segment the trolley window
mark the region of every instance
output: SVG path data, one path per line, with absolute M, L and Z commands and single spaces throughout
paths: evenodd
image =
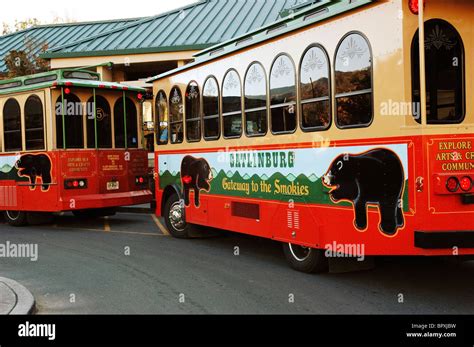
M 99 95 L 95 95 L 95 105 L 94 102 L 94 97 L 90 98 L 87 103 L 87 142 L 88 148 L 112 148 L 112 124 L 111 109 L 107 99 Z
M 165 92 L 161 90 L 158 92 L 155 103 L 155 109 L 157 118 L 156 125 L 156 132 L 157 136 L 156 140 L 158 145 L 168 144 L 168 108 L 167 97 Z
M 342 128 L 364 127 L 370 125 L 373 119 L 372 84 L 372 59 L 371 50 L 367 41 L 361 34 L 355 33 L 350 33 L 343 38 L 339 44 L 336 55 L 335 64 L 335 78 L 337 125 Z
M 84 112 L 81 100 L 68 89 L 69 95 L 63 89 L 63 97 L 58 98 L 55 106 L 56 110 L 56 132 L 57 148 L 72 149 L 77 149 L 84 148 L 84 131 L 83 122 Z
M 237 138 L 241 136 L 242 132 L 242 105 L 241 82 L 239 74 L 234 70 L 229 70 L 225 76 L 223 82 L 222 92 L 223 106 L 222 104 L 224 135 L 225 138 Z
M 245 77 L 244 88 L 245 101 L 244 99 L 245 109 L 246 133 L 249 136 L 266 135 L 268 127 L 267 122 L 267 92 L 266 73 L 263 67 L 260 63 L 254 63 L 249 66 Z
M 219 105 L 219 88 L 217 80 L 213 77 L 208 77 L 204 84 L 203 91 L 203 111 L 204 133 L 204 138 L 207 140 L 215 140 L 219 138 L 220 134 L 220 128 Z
M 19 103 L 14 99 L 9 99 L 5 104 L 3 110 L 4 141 L 5 145 L 5 151 L 7 152 L 22 151 L 22 134 L 21 115 L 21 111 Z
M 44 118 L 43 105 L 41 99 L 35 95 L 31 95 L 27 100 L 25 104 L 25 130 L 26 150 L 45 150 L 44 131 Z
M 328 55 L 324 49 L 319 46 L 312 46 L 305 52 L 300 65 L 300 79 L 301 109 L 302 113 L 301 126 L 303 130 L 322 130 L 327 129 L 330 125 L 331 120 L 330 79 L 330 71 Z
M 199 87 L 197 83 L 193 81 L 188 86 L 186 91 L 185 100 L 186 129 L 186 137 L 189 142 L 195 142 L 200 141 L 201 137 L 201 129 L 200 106 L 200 94 Z
M 115 140 L 115 148 L 138 148 L 138 143 L 137 108 L 134 101 L 124 95 L 124 97 L 118 99 L 114 106 L 114 118 Z
M 280 54 L 275 60 L 272 66 L 270 74 L 270 89 L 271 111 L 271 129 L 274 134 L 293 133 L 296 129 L 297 122 L 296 101 L 296 73 L 293 61 L 287 54 Z
M 460 123 L 464 120 L 465 114 L 465 68 L 464 45 L 461 37 L 455 28 L 447 22 L 439 19 L 435 19 L 425 22 L 425 34 L 426 88 L 427 124 L 435 124 Z M 419 50 L 419 35 L 417 31 L 412 44 L 413 100 L 415 105 L 420 105 L 420 73 Z M 421 113 L 418 106 L 413 116 L 419 123 Z
M 176 86 L 171 89 L 170 98 L 170 127 L 171 143 L 175 144 L 182 143 L 184 138 L 183 119 L 183 103 L 182 94 L 178 86 Z

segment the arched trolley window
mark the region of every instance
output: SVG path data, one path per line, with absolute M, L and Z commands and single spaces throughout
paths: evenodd
M 270 74 L 271 127 L 272 133 L 277 134 L 292 133 L 296 130 L 297 122 L 296 91 L 296 69 L 293 61 L 287 54 L 280 54 L 275 60 L 272 66 Z
M 228 71 L 223 80 L 222 93 L 222 111 L 224 134 L 224 138 L 239 138 L 242 134 L 242 103 L 241 82 L 239 74 L 234 69 Z
M 200 93 L 198 84 L 192 80 L 189 84 L 186 90 L 185 101 L 186 128 L 186 137 L 188 142 L 195 142 L 200 141 L 201 137 L 201 123 L 200 100 Z
M 336 117 L 337 125 L 342 128 L 367 127 L 372 123 L 373 117 L 372 64 L 372 56 L 369 44 L 365 37 L 358 33 L 350 33 L 341 40 L 336 51 L 335 66 L 335 87 Z
M 266 135 L 268 127 L 267 114 L 267 90 L 266 73 L 263 67 L 260 63 L 252 63 L 249 67 L 245 76 L 244 89 L 245 101 L 244 99 L 245 111 L 245 128 L 247 136 L 257 136 Z
M 44 131 L 44 119 L 43 104 L 40 98 L 35 95 L 31 95 L 27 100 L 25 104 L 25 130 L 26 150 L 45 150 Z
M 465 62 L 463 41 L 456 29 L 446 21 L 439 19 L 434 19 L 426 22 L 425 27 L 426 99 L 427 105 L 427 124 L 440 124 L 461 123 L 465 116 Z M 419 36 L 416 32 L 412 45 L 413 101 L 415 106 L 420 104 L 420 74 L 419 51 Z M 414 107 L 414 118 L 420 123 L 421 107 Z
M 5 151 L 9 152 L 22 151 L 22 134 L 21 111 L 20 106 L 16 99 L 10 98 L 5 104 L 3 108 L 3 123 L 4 135 Z
M 84 148 L 84 128 L 83 123 L 85 112 L 80 99 L 68 88 L 62 90 L 62 95 L 57 99 L 55 107 L 56 117 L 56 144 L 58 149 L 79 149 Z
M 139 148 L 138 125 L 138 113 L 136 104 L 125 92 L 123 96 L 116 101 L 114 107 L 114 119 L 115 141 L 115 148 Z
M 330 69 L 328 56 L 324 48 L 318 45 L 312 45 L 306 50 L 301 61 L 300 68 L 300 84 L 301 106 L 301 126 L 303 130 L 307 131 L 324 130 L 329 128 L 331 121 L 330 74 Z
M 206 80 L 203 87 L 203 106 L 204 138 L 206 140 L 217 140 L 220 136 L 220 103 L 219 86 L 217 81 L 214 76 L 209 76 Z
M 99 95 L 95 95 L 95 97 L 91 97 L 87 102 L 87 144 L 88 148 L 112 148 L 112 120 L 111 109 L 107 99 Z
M 166 93 L 162 90 L 160 90 L 157 95 L 155 102 L 155 113 L 157 118 L 156 122 L 156 140 L 158 145 L 163 145 L 168 143 L 168 123 L 169 119 L 168 110 L 168 103 Z
M 170 120 L 170 135 L 171 143 L 174 144 L 182 143 L 184 138 L 183 117 L 184 110 L 183 109 L 183 101 L 182 94 L 179 87 L 175 86 L 171 90 L 169 98 Z

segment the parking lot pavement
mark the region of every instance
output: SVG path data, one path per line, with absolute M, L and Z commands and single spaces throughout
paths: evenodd
M 32 292 L 36 300 L 38 314 L 154 314 L 251 313 L 266 314 L 295 313 L 330 314 L 472 314 L 474 310 L 474 262 L 458 263 L 437 258 L 389 257 L 377 259 L 375 270 L 350 273 L 332 273 L 313 276 L 296 272 L 289 268 L 284 259 L 281 245 L 274 241 L 220 231 L 217 237 L 180 240 L 167 236 L 162 221 L 149 214 L 118 214 L 112 217 L 88 220 L 75 218 L 72 214 L 67 213 L 57 216 L 54 224 L 18 228 L 0 224 L 0 243 L 33 244 L 38 247 L 38 259 L 34 263 L 30 259 L 0 258 L 0 276 L 18 281 Z
M 36 226 L 40 229 L 50 228 L 64 230 L 76 230 L 98 232 L 128 234 L 132 234 L 148 236 L 169 236 L 162 220 L 153 214 L 131 213 L 118 213 L 117 215 L 109 217 L 88 219 L 75 217 L 72 213 L 61 213 L 56 216 L 53 224 L 44 226 Z

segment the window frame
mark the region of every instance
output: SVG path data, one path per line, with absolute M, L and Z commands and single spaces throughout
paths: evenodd
M 1 117 L 2 122 L 1 127 L 2 131 L 3 153 L 14 153 L 21 152 L 25 151 L 25 146 L 26 146 L 24 134 L 23 132 L 24 128 L 24 112 L 20 103 L 16 96 L 10 96 L 5 98 L 2 104 L 2 119 Z M 20 132 L 20 149 L 7 149 L 6 144 L 6 137 L 5 135 L 7 130 L 5 130 L 5 107 L 9 101 L 14 101 L 18 107 L 19 110 L 20 128 L 19 130 L 8 130 L 8 132 Z
M 83 100 L 75 90 L 71 91 L 70 95 L 64 92 L 65 87 L 62 87 L 59 91 L 59 95 L 56 101 L 55 106 L 55 111 L 58 101 L 61 101 L 61 114 L 59 115 L 55 114 L 55 123 L 54 127 L 56 132 L 54 135 L 54 142 L 56 150 L 72 150 L 74 151 L 87 149 L 87 138 L 86 134 L 87 130 L 87 122 L 86 124 L 87 118 L 86 111 L 83 106 Z M 68 119 L 66 115 L 63 114 L 64 110 L 67 109 L 67 102 L 65 105 L 64 102 L 68 96 L 72 96 L 76 98 L 81 104 L 81 121 L 77 124 L 81 124 L 82 136 L 82 147 L 75 147 L 71 148 L 67 146 L 67 142 L 68 136 L 65 136 L 67 132 L 66 128 L 65 120 Z M 61 133 L 62 139 L 62 145 L 60 148 L 58 141 L 58 134 Z M 60 122 L 57 121 L 60 117 Z M 58 133 L 58 128 L 60 130 Z M 60 126 L 58 127 L 58 123 Z
M 166 145 L 170 143 L 169 132 L 169 110 L 168 97 L 166 93 L 163 89 L 160 89 L 157 94 L 155 100 L 155 106 L 154 104 L 155 110 L 155 135 L 156 139 L 155 141 L 156 145 L 161 146 L 162 146 Z M 160 123 L 161 125 L 160 116 L 158 110 L 158 102 L 160 93 L 162 93 L 165 97 L 165 102 L 168 113 L 168 119 L 166 127 L 168 134 L 166 141 L 166 142 L 160 140 L 161 136 L 161 132 Z
M 213 75 L 209 75 L 204 81 L 201 95 L 202 101 L 201 100 L 202 110 L 202 136 L 205 141 L 216 141 L 220 139 L 222 135 L 222 127 L 221 123 L 222 119 L 221 112 L 222 114 L 221 99 L 221 92 L 218 79 Z M 204 112 L 204 96 L 206 84 L 210 79 L 214 79 L 217 86 L 217 91 L 218 95 L 217 97 L 218 111 L 217 115 L 206 116 Z M 218 120 L 218 136 L 214 137 L 206 137 L 205 128 L 205 121 L 211 119 L 215 119 L 216 117 Z
M 171 87 L 170 92 L 168 95 L 169 122 L 168 124 L 169 134 L 168 132 L 169 139 L 169 143 L 172 144 L 183 144 L 186 136 L 185 131 L 185 108 L 183 94 L 181 88 L 177 85 L 175 85 Z M 171 120 L 171 99 L 172 91 L 175 89 L 179 90 L 181 101 L 180 103 L 183 110 L 181 121 L 177 121 L 173 122 Z M 172 132 L 171 132 L 173 124 L 182 124 L 183 138 L 181 141 L 173 142 L 172 137 Z
M 269 99 L 269 81 L 266 70 L 263 64 L 259 61 L 252 61 L 248 66 L 244 76 L 244 82 L 242 86 L 243 90 L 243 122 L 244 122 L 243 126 L 246 137 L 251 138 L 258 137 L 262 137 L 266 136 L 269 132 L 270 125 L 269 122 L 269 109 L 270 104 Z M 264 73 L 265 85 L 265 89 L 266 93 L 265 95 L 266 105 L 264 109 L 264 107 L 257 108 L 251 109 L 246 109 L 245 101 L 246 97 L 245 88 L 246 80 L 251 68 L 254 65 L 260 65 Z M 266 132 L 264 133 L 254 134 L 250 135 L 247 130 L 247 111 L 254 112 L 263 111 L 265 108 L 266 115 L 265 119 L 266 121 Z
M 29 152 L 41 151 L 45 151 L 47 146 L 46 120 L 45 116 L 46 114 L 45 109 L 45 105 L 44 101 L 40 96 L 40 95 L 34 93 L 29 95 L 28 96 L 24 102 L 23 113 L 24 113 L 25 131 L 24 137 L 25 139 L 25 150 Z M 31 98 L 36 98 L 40 101 L 41 105 L 42 114 L 43 128 L 42 127 L 43 133 L 43 148 L 41 149 L 30 149 L 29 151 L 27 144 L 27 134 L 28 130 L 27 125 L 27 115 L 26 108 L 27 104 L 30 99 Z
M 457 125 L 461 124 L 465 121 L 467 112 L 466 73 L 466 53 L 464 41 L 462 35 L 451 22 L 438 17 L 429 19 L 424 22 L 425 30 L 427 24 L 430 22 L 441 22 L 446 24 L 454 30 L 458 36 L 461 45 L 462 61 L 462 105 L 461 103 L 462 111 L 462 117 L 456 121 L 437 121 L 433 122 L 428 120 L 428 114 L 424 115 L 420 115 L 426 117 L 426 126 Z M 414 33 L 410 47 L 411 77 L 411 102 L 415 103 L 414 99 L 415 83 L 415 65 L 413 59 L 413 50 L 415 47 L 419 52 L 419 48 L 414 46 L 416 37 L 419 42 L 419 28 L 417 28 Z M 416 119 L 412 113 L 409 117 L 414 120 L 417 125 L 422 125 L 422 119 Z M 420 95 L 421 93 L 421 81 L 419 81 L 420 87 Z M 416 79 L 420 79 L 419 74 Z M 419 66 L 417 70 L 421 70 Z
M 375 119 L 374 90 L 374 58 L 372 46 L 369 39 L 365 34 L 357 30 L 353 30 L 348 32 L 341 38 L 336 47 L 334 57 L 334 65 L 333 70 L 334 84 L 333 82 L 334 93 L 333 97 L 334 101 L 334 122 L 337 128 L 343 130 L 348 129 L 369 128 L 373 123 Z M 342 97 L 362 95 L 369 94 L 368 89 L 364 90 L 346 93 L 336 94 L 337 81 L 336 76 L 337 61 L 337 57 L 339 49 L 346 38 L 353 34 L 360 35 L 364 39 L 367 44 L 369 50 L 370 56 L 371 90 L 370 88 L 371 100 L 371 121 L 368 123 L 360 125 L 351 125 L 341 126 L 338 121 L 337 104 L 337 99 Z
M 137 105 L 131 93 L 126 93 L 125 91 L 121 96 L 114 99 L 113 106 L 111 105 L 113 137 L 113 148 L 123 150 L 136 149 L 140 149 L 143 147 L 142 142 L 142 137 L 140 129 L 141 129 L 138 123 L 140 119 L 140 109 Z M 131 144 L 129 140 L 130 131 L 129 130 L 132 123 L 128 122 L 128 115 L 127 100 L 129 100 L 133 106 L 136 116 L 137 142 L 136 146 Z M 118 136 L 116 121 L 117 113 L 115 108 L 120 107 L 124 108 L 123 113 L 120 117 L 119 123 L 123 125 L 123 138 L 124 136 L 123 142 L 124 146 L 118 146 L 117 136 Z M 125 108 L 123 107 L 125 102 Z M 108 150 L 106 147 L 104 150 Z
M 235 68 L 230 68 L 225 72 L 222 80 L 221 91 L 221 110 L 222 133 L 222 137 L 227 140 L 234 139 L 238 139 L 242 138 L 244 132 L 243 115 L 243 111 L 242 98 L 243 100 L 242 81 L 241 76 Z M 232 70 L 236 73 L 239 80 L 240 98 L 240 111 L 241 125 L 242 123 L 240 134 L 233 136 L 225 136 L 225 130 L 224 123 L 225 117 L 228 117 L 236 115 L 240 112 L 237 111 L 233 112 L 224 113 L 224 82 L 227 76 Z
M 274 58 L 270 66 L 269 75 L 269 81 L 268 85 L 269 93 L 268 91 L 269 105 L 269 126 L 272 135 L 284 135 L 295 134 L 298 129 L 298 122 L 299 117 L 298 112 L 299 89 L 298 86 L 299 82 L 298 78 L 299 78 L 296 66 L 294 60 L 290 54 L 286 52 L 281 52 Z M 296 122 L 295 123 L 295 129 L 291 131 L 276 132 L 273 130 L 272 111 L 273 109 L 280 108 L 293 104 L 291 102 L 272 106 L 271 103 L 272 95 L 271 80 L 271 76 L 274 66 L 278 59 L 283 56 L 288 57 L 292 63 L 293 67 L 295 82 L 295 87 L 294 85 L 295 93 L 295 102 L 294 100 Z
M 85 149 L 100 149 L 109 150 L 115 148 L 115 117 L 113 107 L 110 105 L 108 97 L 95 91 L 91 97 L 86 100 L 86 123 L 85 134 L 86 138 Z M 99 124 L 95 120 L 88 117 L 92 115 L 87 114 L 88 110 L 88 104 L 95 101 L 95 108 L 93 116 L 96 116 L 97 104 L 97 99 L 102 98 L 106 102 L 110 112 L 110 133 L 105 134 L 110 136 L 110 147 L 102 147 L 99 143 L 99 138 L 101 137 L 99 134 Z M 89 146 L 89 136 L 94 136 L 93 137 L 93 145 Z M 92 125 L 92 129 L 93 131 L 92 135 L 89 134 L 89 126 Z M 96 130 L 97 132 L 97 139 L 96 136 Z
M 298 77 L 299 107 L 300 116 L 299 119 L 299 125 L 301 130 L 306 133 L 313 132 L 321 132 L 330 130 L 334 123 L 333 104 L 333 89 L 332 67 L 330 57 L 327 51 L 323 45 L 319 43 L 312 43 L 305 49 L 300 59 L 299 66 Z M 323 97 L 303 100 L 302 85 L 301 78 L 302 64 L 304 59 L 309 51 L 314 48 L 320 48 L 324 55 L 325 55 L 328 67 L 328 94 L 327 100 L 329 104 L 329 124 L 325 127 L 317 126 L 319 127 L 303 127 L 303 105 L 310 104 L 318 103 L 322 101 L 326 101 L 326 97 Z
M 187 143 L 192 143 L 201 142 L 203 135 L 202 130 L 202 112 L 201 95 L 202 95 L 200 86 L 196 80 L 191 80 L 186 87 L 186 91 L 184 95 L 184 115 L 183 115 L 185 126 L 185 137 Z M 192 118 L 188 119 L 188 114 L 187 103 L 186 98 L 187 98 L 186 94 L 188 93 L 188 89 L 193 83 L 196 85 L 198 92 L 198 113 L 199 113 L 197 118 Z M 188 133 L 188 122 L 199 122 L 199 128 L 200 134 L 199 139 L 190 140 Z

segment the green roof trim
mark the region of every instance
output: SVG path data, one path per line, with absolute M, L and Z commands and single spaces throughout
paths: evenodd
M 108 89 L 112 90 L 129 91 L 143 93 L 147 92 L 145 88 L 130 86 L 113 82 L 107 82 L 99 80 L 92 80 L 69 78 L 64 78 L 64 73 L 71 72 L 84 72 L 100 78 L 100 74 L 88 70 L 70 69 L 61 69 L 42 73 L 14 78 L 15 79 L 4 80 L 0 81 L 0 95 L 4 95 L 35 90 L 60 86 L 62 86 Z M 41 80 L 42 76 L 45 82 L 41 82 L 32 84 L 27 84 L 24 82 L 31 80 Z M 6 85 L 12 85 L 12 87 L 3 89 L 1 88 Z
M 190 5 L 151 17 L 129 23 L 121 27 L 51 48 L 42 57 L 47 59 L 92 56 L 103 56 L 200 50 L 228 40 L 280 19 L 280 14 L 285 9 L 312 3 L 319 0 L 274 0 L 270 1 L 262 0 L 202 0 Z
M 369 4 L 375 2 L 375 0 L 358 0 L 350 3 L 346 0 L 323 0 L 310 6 L 306 7 L 290 16 L 245 34 L 206 49 L 200 52 L 195 55 L 196 59 L 194 62 L 148 79 L 145 82 L 152 82 L 189 69 L 197 66 L 250 47 L 260 43 L 315 24 L 344 13 Z M 271 31 L 279 27 L 282 27 L 279 30 Z

